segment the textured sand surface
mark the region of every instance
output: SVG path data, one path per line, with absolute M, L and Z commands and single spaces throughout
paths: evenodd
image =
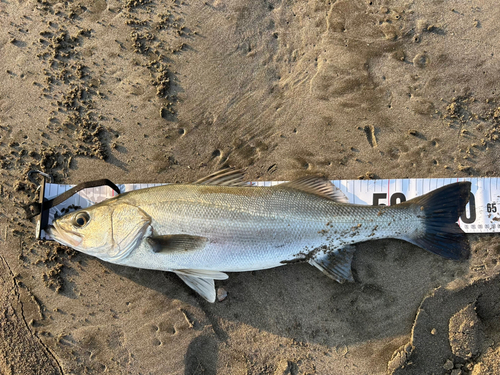
M 35 242 L 34 224 L 24 219 L 21 205 L 36 199 L 36 186 L 26 179 L 27 170 L 41 169 L 65 184 L 106 177 L 115 182 L 191 182 L 227 165 L 246 169 L 247 180 L 287 180 L 314 173 L 331 179 L 374 178 L 499 176 L 500 80 L 498 5 L 496 1 L 395 0 L 281 1 L 218 0 L 200 1 L 142 0 L 20 1 L 0 0 L 0 188 L 0 373 L 5 374 L 356 374 L 496 374 L 500 373 L 499 276 L 500 241 L 497 235 L 471 235 L 472 255 L 469 262 L 447 261 L 404 242 L 384 240 L 359 245 L 352 264 L 356 283 L 339 285 L 305 263 L 268 270 L 234 274 L 216 285 L 228 291 L 228 299 L 211 305 L 189 290 L 175 274 L 118 267 L 50 243 Z

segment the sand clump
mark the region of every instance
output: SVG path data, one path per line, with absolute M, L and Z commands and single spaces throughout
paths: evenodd
M 449 323 L 449 339 L 453 355 L 465 360 L 471 359 L 479 354 L 481 342 L 481 329 L 480 322 L 475 311 L 474 305 L 470 304 L 451 317 Z

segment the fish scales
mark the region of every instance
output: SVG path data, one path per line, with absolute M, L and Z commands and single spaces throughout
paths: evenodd
M 164 254 L 157 254 L 156 259 L 138 259 L 144 266 L 159 265 L 161 259 L 171 267 L 209 269 L 216 267 L 221 271 L 243 271 L 257 267 L 261 269 L 275 267 L 284 262 L 304 257 L 308 251 L 326 245 L 336 247 L 367 240 L 394 237 L 395 231 L 403 236 L 414 230 L 421 220 L 411 213 L 399 208 L 360 206 L 338 203 L 307 193 L 284 189 L 221 187 L 209 191 L 203 186 L 189 185 L 169 186 L 157 188 L 151 199 L 143 199 L 144 193 L 140 191 L 130 193 L 128 200 L 131 204 L 138 205 L 153 219 L 152 225 L 158 235 L 183 233 L 210 238 L 210 242 L 202 251 L 189 253 L 175 252 Z

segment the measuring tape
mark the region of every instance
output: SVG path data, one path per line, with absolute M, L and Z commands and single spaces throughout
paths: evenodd
M 471 195 L 465 211 L 459 219 L 458 223 L 465 233 L 493 233 L 500 232 L 500 178 L 429 178 L 427 179 L 399 179 L 377 180 L 331 180 L 333 184 L 343 191 L 350 203 L 372 205 L 394 205 L 427 193 L 442 186 L 461 181 L 471 181 Z M 80 191 L 68 200 L 50 210 L 48 221 L 49 225 L 57 217 L 65 213 L 69 207 L 85 208 L 117 195 L 112 189 L 103 186 L 101 187 L 91 188 Z M 49 183 L 45 183 L 43 190 L 43 197 L 48 200 L 53 198 L 70 189 L 74 185 L 65 185 Z M 157 186 L 163 184 L 127 184 L 117 185 L 122 193 L 134 190 Z M 284 181 L 259 181 L 250 183 L 254 186 L 275 186 Z M 38 223 L 37 228 L 37 238 L 48 239 L 43 231 Z

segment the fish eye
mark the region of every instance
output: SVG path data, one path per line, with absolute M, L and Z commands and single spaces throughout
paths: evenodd
M 73 225 L 74 224 L 77 227 L 82 227 L 86 225 L 90 220 L 90 217 L 88 213 L 86 212 L 80 212 L 75 216 Z

